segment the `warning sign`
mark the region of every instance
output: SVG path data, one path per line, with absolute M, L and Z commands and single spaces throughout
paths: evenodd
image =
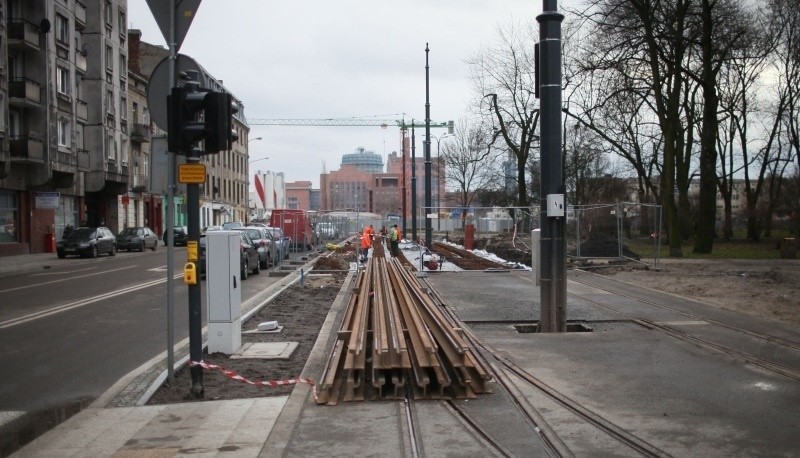
M 179 183 L 190 184 L 194 184 L 205 183 L 206 179 L 206 171 L 205 164 L 200 164 L 197 163 L 193 164 L 179 164 L 179 175 L 178 179 Z

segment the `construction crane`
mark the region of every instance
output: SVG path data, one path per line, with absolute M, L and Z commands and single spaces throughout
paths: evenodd
M 328 126 L 355 127 L 377 127 L 386 128 L 390 126 L 395 126 L 404 131 L 411 129 L 412 125 L 403 119 L 398 120 L 367 118 L 324 118 L 320 119 L 249 119 L 247 123 L 251 126 L 260 125 L 271 126 L 307 126 L 324 127 Z M 454 123 L 452 120 L 444 122 L 437 122 L 431 121 L 430 128 L 447 128 L 449 133 L 453 133 Z M 414 121 L 414 127 L 425 127 L 424 121 Z

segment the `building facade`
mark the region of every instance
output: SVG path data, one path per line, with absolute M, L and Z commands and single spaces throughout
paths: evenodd
M 65 226 L 83 224 L 115 226 L 118 222 L 118 197 L 127 191 L 129 171 L 128 152 L 126 25 L 127 5 L 126 0 L 1 0 L 0 5 L 0 56 L 4 64 L 0 79 L 0 105 L 3 109 L 0 127 L 0 255 L 32 253 L 52 251 Z
M 241 101 L 234 96 L 234 102 L 239 109 L 233 117 L 234 127 L 239 139 L 233 143 L 231 150 L 202 156 L 201 160 L 206 167 L 207 173 L 206 183 L 200 187 L 200 227 L 218 225 L 230 221 L 247 221 L 249 212 L 248 171 L 248 150 L 249 128 L 244 113 L 244 107 Z M 131 34 L 131 61 L 148 79 L 160 62 L 169 56 L 168 49 L 141 40 L 141 34 L 137 31 Z M 179 186 L 174 198 L 173 204 L 175 225 L 185 225 L 187 220 L 185 191 Z M 202 79 L 212 90 L 228 92 L 221 82 L 201 67 Z M 163 202 L 161 219 L 166 222 L 167 201 L 168 197 L 162 193 L 159 197 Z M 151 150 L 152 155 L 167 155 L 166 147 Z M 156 162 L 165 163 L 165 157 L 151 157 L 151 165 Z M 164 133 L 155 128 L 154 135 Z

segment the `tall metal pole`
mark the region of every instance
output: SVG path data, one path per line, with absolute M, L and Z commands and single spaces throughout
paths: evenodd
M 539 67 L 541 71 L 540 81 L 541 163 L 541 209 L 542 221 L 540 245 L 541 259 L 541 311 L 539 332 L 566 332 L 566 264 L 565 260 L 566 242 L 564 237 L 565 219 L 563 215 L 565 210 L 563 172 L 561 146 L 561 107 L 562 103 L 561 74 L 561 23 L 564 16 L 557 12 L 557 0 L 543 0 L 543 13 L 536 17 L 540 27 L 540 56 Z M 548 200 L 558 203 L 560 198 L 561 212 L 556 211 L 557 205 L 548 205 Z M 548 206 L 554 211 L 548 215 Z
M 425 106 L 426 124 L 426 139 L 424 143 L 425 169 L 425 221 L 426 225 L 425 234 L 425 246 L 430 247 L 432 243 L 432 228 L 430 215 L 432 206 L 431 185 L 431 176 L 430 125 L 430 111 L 429 88 L 429 65 L 428 61 L 429 49 L 428 43 L 426 43 L 425 54 L 426 52 L 426 102 Z
M 190 341 L 190 358 L 194 361 L 203 361 L 202 348 L 201 283 L 188 284 L 189 337 Z M 188 245 L 192 242 L 199 243 L 200 235 L 199 184 L 190 182 L 187 186 Z M 196 398 L 204 398 L 203 376 L 202 367 L 193 365 L 190 369 L 192 384 L 190 393 Z M 187 164 L 200 163 L 199 151 L 194 150 L 187 157 Z
M 174 384 L 174 251 L 174 201 L 176 182 L 176 152 L 168 152 L 167 165 L 168 182 L 166 214 L 167 254 L 167 280 L 166 284 L 167 292 L 167 369 L 169 382 Z M 170 25 L 169 56 L 170 61 L 169 70 L 169 81 L 170 87 L 176 87 L 177 57 L 175 0 L 170 0 Z
M 407 156 L 406 151 L 406 135 L 407 129 L 404 120 L 401 129 L 402 172 L 402 210 L 401 214 L 402 218 L 402 233 L 404 237 L 407 232 L 407 211 L 408 213 L 407 205 L 407 184 L 406 160 Z
M 416 168 L 415 145 L 415 122 L 412 118 L 411 154 L 411 203 L 412 225 L 412 243 L 417 243 L 417 202 L 416 193 L 417 189 L 416 182 Z

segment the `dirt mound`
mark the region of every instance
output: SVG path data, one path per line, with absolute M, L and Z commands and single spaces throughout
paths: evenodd
M 327 256 L 323 256 L 317 259 L 314 264 L 314 270 L 349 270 L 349 262 L 346 256 L 335 254 Z

